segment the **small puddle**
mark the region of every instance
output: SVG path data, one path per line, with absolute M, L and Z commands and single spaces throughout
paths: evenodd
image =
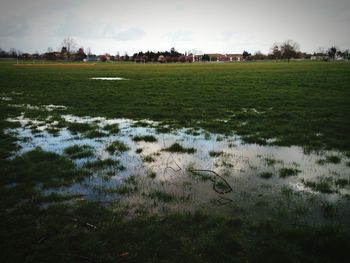
M 127 79 L 119 77 L 94 77 L 90 79 L 97 80 L 111 80 L 109 81 L 118 80 L 127 80 Z

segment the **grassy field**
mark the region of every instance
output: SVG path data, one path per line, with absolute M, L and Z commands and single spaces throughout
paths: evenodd
M 93 116 L 122 117 L 136 119 L 147 119 L 168 122 L 176 126 L 200 127 L 217 132 L 234 132 L 242 136 L 247 142 L 264 144 L 268 138 L 276 138 L 277 145 L 301 145 L 312 149 L 329 148 L 344 150 L 350 150 L 350 88 L 350 63 L 295 62 L 285 63 L 266 62 L 260 63 L 211 64 L 171 64 L 167 65 L 151 64 L 144 65 L 126 64 L 99 64 L 93 67 L 22 67 L 18 68 L 10 64 L 0 64 L 1 81 L 0 86 L 1 92 L 23 92 L 23 95 L 15 102 L 21 104 L 54 104 L 67 106 L 72 114 Z M 91 80 L 92 77 L 117 77 L 129 79 L 126 81 L 103 81 Z M 2 107 L 2 112 L 8 111 Z
M 0 262 L 347 262 L 350 245 L 350 177 L 348 170 L 350 165 L 350 62 L 272 62 L 213 64 L 99 64 L 89 67 L 69 64 L 45 66 L 25 65 L 19 67 L 7 62 L 0 65 Z M 181 193 L 172 191 L 172 184 L 161 180 L 155 169 L 146 170 L 145 176 L 134 175 L 125 165 L 124 156 L 137 154 L 144 167 L 152 167 L 163 156 L 183 156 L 193 158 L 202 154 L 200 146 L 189 144 L 180 139 L 156 152 L 147 152 L 147 145 L 157 145 L 166 136 L 180 136 L 168 132 L 184 127 L 191 138 L 202 136 L 201 142 L 227 143 L 227 149 L 213 148 L 205 154 L 204 160 L 217 160 L 224 172 L 220 180 L 213 175 L 187 169 L 180 187 Z M 237 147 L 228 135 L 238 134 L 248 146 L 253 143 L 271 146 L 301 146 L 305 152 L 320 152 L 331 149 L 324 155 L 301 155 L 311 160 L 307 169 L 299 163 L 285 163 L 280 156 L 260 155 L 256 152 L 251 159 L 244 158 L 246 173 L 241 181 L 233 164 L 228 163 L 239 156 L 228 154 Z M 57 190 L 84 182 L 94 184 L 94 177 L 108 182 L 122 173 L 126 175 L 119 186 L 106 188 L 96 185 L 95 194 L 113 193 L 119 198 L 111 200 L 93 200 L 85 198 L 84 194 L 63 194 Z M 58 154 L 37 148 L 19 155 L 21 144 L 38 142 L 42 137 L 59 138 L 62 133 L 69 133 L 69 140 L 75 141 Z M 154 129 L 154 133 L 140 134 L 127 134 L 121 125 L 108 123 L 100 127 L 99 119 L 86 123 L 69 121 L 61 116 L 68 114 L 84 117 L 128 118 L 138 121 L 126 129 Z M 233 191 L 232 200 L 219 193 L 219 203 L 205 203 L 191 210 L 190 203 L 194 189 L 225 192 Z M 100 142 L 109 159 L 96 159 L 96 144 Z M 313 190 L 297 191 L 287 186 L 295 181 Z M 127 80 L 113 81 L 93 80 L 94 77 L 121 77 Z M 306 173 L 318 169 L 326 172 L 311 180 Z M 79 159 L 89 160 L 79 166 Z M 274 188 L 277 182 L 284 184 L 279 188 Z M 173 170 L 180 168 L 176 161 Z M 150 124 L 145 119 L 159 122 Z M 26 136 L 18 136 L 21 130 Z M 247 199 L 253 204 L 248 207 Z

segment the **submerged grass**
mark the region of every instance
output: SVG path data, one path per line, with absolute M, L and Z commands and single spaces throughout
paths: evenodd
M 119 125 L 117 124 L 110 124 L 106 125 L 102 128 L 107 131 L 111 134 L 118 134 L 120 132 Z
M 281 178 L 285 178 L 291 176 L 296 176 L 302 171 L 295 168 L 281 168 L 279 171 L 279 175 Z
M 258 175 L 260 176 L 260 177 L 264 179 L 270 179 L 273 175 L 273 173 L 269 172 L 264 172 Z
M 64 153 L 68 155 L 70 158 L 75 159 L 85 158 L 94 156 L 93 148 L 91 146 L 87 145 L 73 145 L 66 148 L 65 147 Z
M 179 144 L 179 143 L 175 143 L 173 144 L 167 148 L 164 149 L 164 151 L 172 152 L 175 153 L 175 152 L 178 153 L 185 153 L 192 154 L 196 152 L 196 149 L 192 148 L 186 148 Z
M 120 141 L 116 140 L 106 147 L 106 150 L 110 153 L 112 154 L 116 153 L 120 152 L 119 153 L 127 151 L 130 149 L 126 144 Z
M 143 136 L 134 136 L 132 140 L 136 142 L 142 141 L 149 142 L 157 142 L 157 139 L 152 135 L 145 135 Z
M 84 166 L 85 168 L 92 169 L 100 169 L 108 167 L 112 167 L 118 169 L 118 170 L 122 170 L 125 169 L 120 163 L 118 160 L 109 159 L 99 160 L 101 159 L 91 162 L 87 162 Z

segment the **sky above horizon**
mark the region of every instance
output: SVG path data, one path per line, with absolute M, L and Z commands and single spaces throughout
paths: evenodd
M 164 51 L 174 47 L 181 52 L 192 50 L 201 51 L 205 53 L 241 53 L 245 50 L 251 53 L 258 51 L 268 53 L 273 43 L 291 39 L 299 43 L 301 51 L 312 52 L 324 50 L 334 45 L 343 50 L 350 49 L 350 39 L 348 32 L 350 25 L 350 0 L 297 0 L 291 1 L 279 0 L 179 0 L 175 1 L 165 0 L 73 0 L 29 0 L 0 0 L 0 48 L 7 50 L 15 48 L 25 52 L 44 52 L 50 47 L 54 50 L 59 50 L 64 37 L 73 37 L 77 43 L 79 47 L 90 48 L 93 53 L 128 54 L 140 51 Z

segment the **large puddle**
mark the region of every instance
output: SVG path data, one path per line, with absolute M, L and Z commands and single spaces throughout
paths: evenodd
M 113 165 L 92 168 L 93 174 L 81 182 L 57 189 L 46 189 L 45 193 L 78 194 L 85 199 L 106 202 L 126 200 L 131 204 L 135 203 L 140 204 L 146 203 L 150 208 L 152 204 L 145 202 L 146 197 L 151 197 L 155 200 L 173 203 L 172 209 L 190 209 L 194 207 L 217 209 L 221 207 L 239 206 L 250 207 L 252 216 L 261 207 L 275 209 L 279 206 L 281 197 L 299 199 L 298 203 L 307 207 L 309 202 L 329 202 L 339 205 L 348 215 L 350 190 L 349 158 L 340 152 L 328 151 L 317 153 L 305 153 L 302 148 L 294 146 L 290 147 L 264 146 L 242 143 L 239 137 L 209 133 L 203 130 L 181 129 L 166 133 L 158 133 L 155 127 L 158 123 L 151 121 L 136 121 L 128 119 L 114 119 L 83 117 L 68 115 L 60 116 L 68 126 L 63 128 L 54 128 L 58 121 L 39 121 L 27 118 L 22 115 L 7 121 L 20 123 L 21 127 L 7 130 L 7 132 L 15 133 L 21 148 L 15 155 L 19 155 L 39 147 L 44 150 L 67 156 L 67 148 L 73 146 L 89 147 L 92 154 L 77 156 L 72 159 L 78 167 L 85 167 L 97 160 L 114 160 L 119 162 L 118 167 Z M 91 137 L 85 132 L 79 132 L 69 129 L 69 124 L 87 124 L 94 127 L 94 132 Z M 138 186 L 138 192 L 125 190 L 127 194 L 116 191 L 123 183 L 129 181 Z M 49 109 L 58 109 L 63 107 L 50 105 Z M 50 127 L 56 129 L 54 133 L 49 131 Z

